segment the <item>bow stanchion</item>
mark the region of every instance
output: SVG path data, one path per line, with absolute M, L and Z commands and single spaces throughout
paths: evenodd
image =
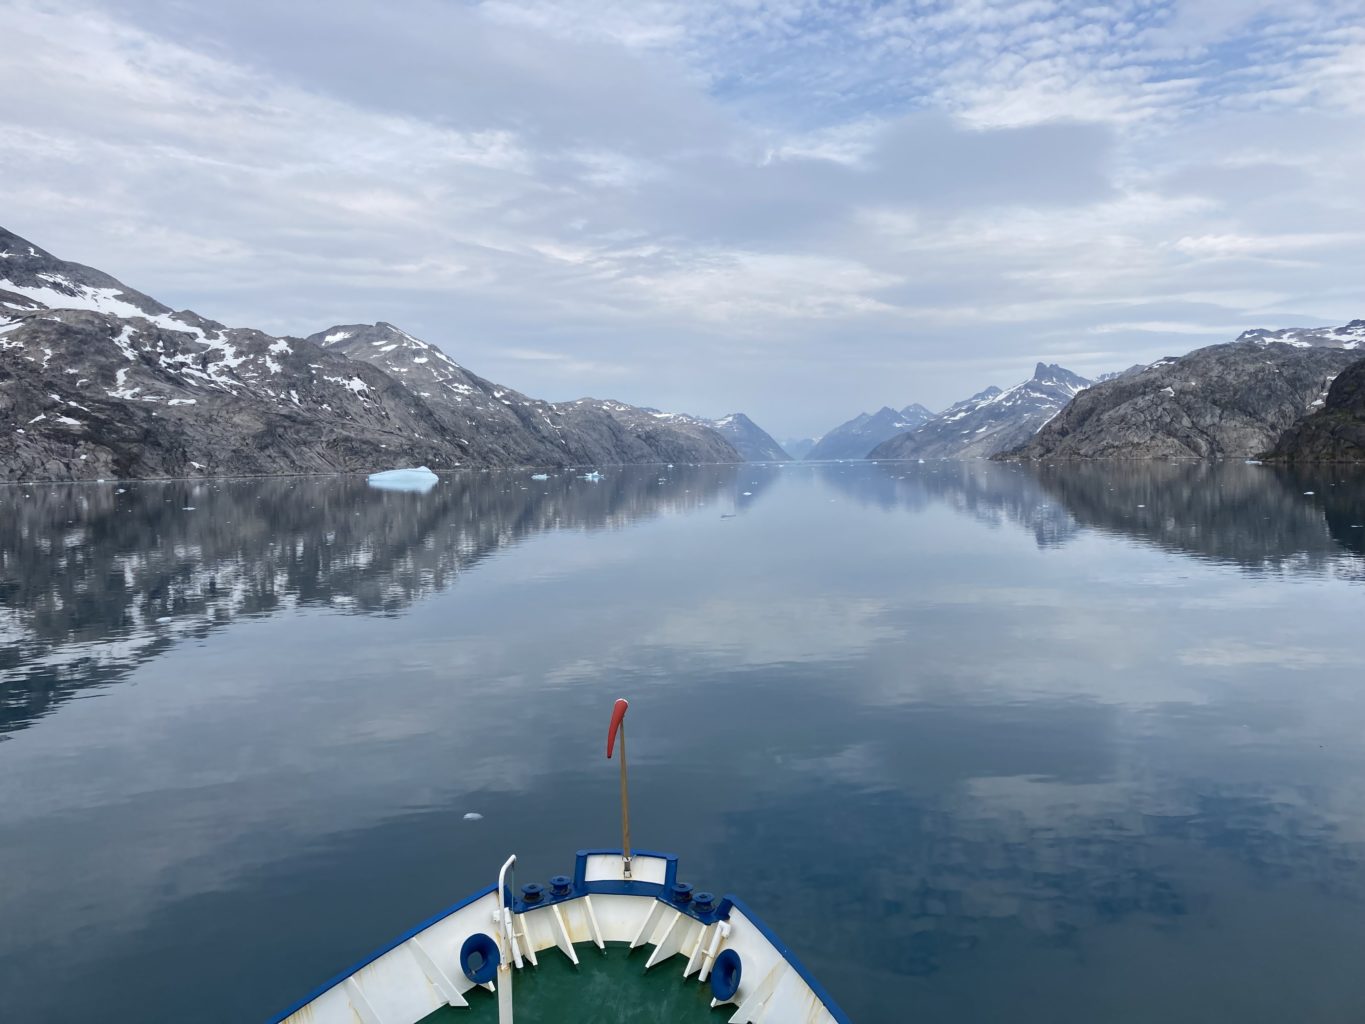
M 608 760 L 612 758 L 614 746 L 619 733 L 620 745 L 620 791 L 622 818 L 622 851 L 624 875 L 627 879 L 631 878 L 631 853 L 629 815 L 628 782 L 624 717 L 629 705 L 627 699 L 617 699 L 613 708 L 608 734 L 606 751 Z

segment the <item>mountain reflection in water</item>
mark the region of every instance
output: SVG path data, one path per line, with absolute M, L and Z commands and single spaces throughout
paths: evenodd
M 527 881 L 564 870 L 573 851 L 615 835 L 614 780 L 601 761 L 602 713 L 617 695 L 633 696 L 637 839 L 679 853 L 688 881 L 738 893 L 758 908 L 861 1024 L 940 1020 L 1329 1022 L 1355 1019 L 1365 999 L 1357 952 L 1365 936 L 1365 650 L 1358 633 L 1365 586 L 1365 477 L 1238 464 L 1009 465 L 948 462 L 606 469 L 600 481 L 509 472 L 447 475 L 429 494 L 377 492 L 355 478 L 0 487 L 0 878 L 0 963 L 0 989 L 15 1020 L 80 1021 L 89 1008 L 65 983 L 79 975 L 111 1020 L 260 1020 L 342 966 L 473 888 L 512 850 Z

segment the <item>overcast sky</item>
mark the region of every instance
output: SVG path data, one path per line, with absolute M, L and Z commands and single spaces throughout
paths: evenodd
M 167 303 L 234 325 L 302 335 L 339 322 L 391 320 L 493 380 L 551 400 L 593 395 L 711 416 L 742 409 L 777 436 L 820 433 L 861 410 L 919 401 L 933 408 L 1026 377 L 1040 358 L 1089 375 L 1233 337 L 1246 327 L 1337 324 L 1365 314 L 1365 0 L 1182 0 L 838 3 L 683 0 L 502 0 L 498 2 L 203 0 L 0 1 L 0 224 L 67 259 L 93 264 Z

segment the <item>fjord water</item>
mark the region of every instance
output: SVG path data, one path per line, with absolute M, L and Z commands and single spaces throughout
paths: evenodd
M 0 492 L 0 985 L 7 1021 L 255 1021 L 270 1015 L 345 965 L 492 878 L 509 851 L 527 882 L 569 869 L 574 849 L 618 843 L 615 770 L 602 756 L 611 699 L 628 695 L 636 844 L 680 854 L 683 879 L 745 897 L 859 1021 L 1353 1021 L 1365 1014 L 1365 479 L 1346 471 L 1196 464 L 1046 466 L 851 464 L 607 469 L 601 481 L 487 472 L 445 476 L 429 494 L 379 492 L 351 478 L 4 487 Z

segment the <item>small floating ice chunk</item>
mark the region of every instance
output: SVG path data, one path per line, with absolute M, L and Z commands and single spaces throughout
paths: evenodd
M 366 478 L 370 486 L 384 490 L 426 493 L 437 485 L 439 477 L 426 466 L 411 468 L 403 468 L 373 473 Z
M 534 474 L 529 478 L 535 481 L 545 481 L 549 479 L 548 474 L 542 473 L 537 473 L 539 474 Z
M 582 475 L 580 479 L 591 482 L 597 482 L 603 479 L 601 474 L 595 470 Z
M 742 492 L 742 496 L 752 496 L 753 492 L 749 491 L 744 491 L 746 492 Z
M 477 812 L 468 812 L 463 815 L 463 820 L 468 821 L 478 821 L 483 819 L 483 815 Z
M 1310 490 L 1302 493 L 1306 496 L 1311 496 L 1315 494 L 1315 492 Z

